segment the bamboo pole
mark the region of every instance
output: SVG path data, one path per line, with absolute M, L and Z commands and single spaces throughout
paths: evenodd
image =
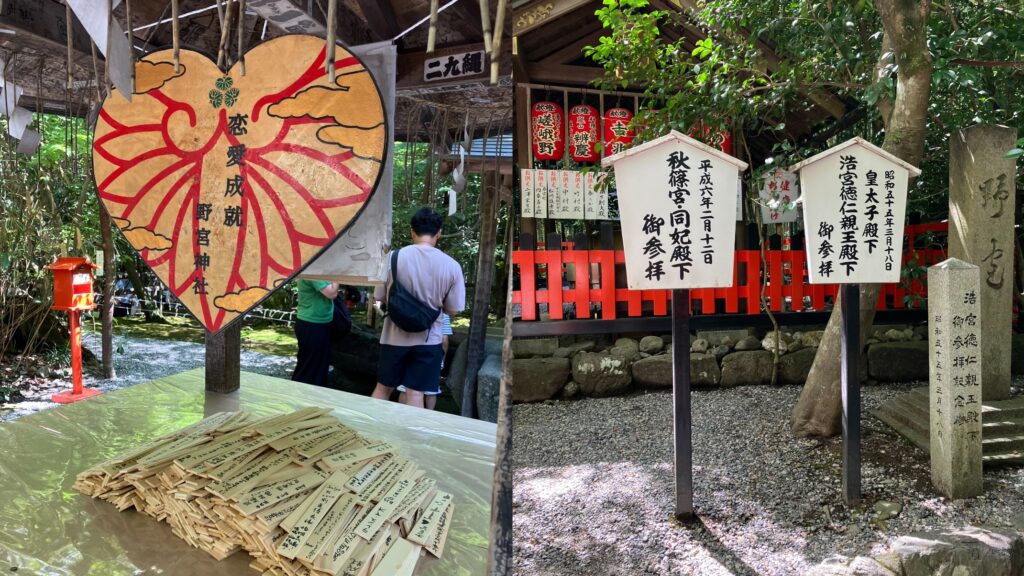
M 479 0 L 482 24 L 483 36 L 486 53 L 490 53 L 492 48 L 491 25 L 489 11 L 489 0 Z
M 229 39 L 229 35 L 231 20 L 231 8 L 232 4 L 229 2 L 225 5 L 223 0 L 217 0 L 218 8 L 219 12 L 223 11 L 223 15 L 220 41 L 219 46 L 217 63 L 219 68 L 223 69 L 226 63 L 226 52 Z
M 492 42 L 491 51 L 491 84 L 496 85 L 498 81 L 500 58 L 500 50 L 502 38 L 502 32 L 504 25 L 504 19 L 507 6 L 507 0 L 499 0 L 493 33 L 494 37 Z
M 66 14 L 66 32 L 67 54 L 67 88 L 71 89 L 73 85 L 73 36 L 72 32 L 73 24 L 73 14 L 69 4 L 65 4 Z
M 246 35 L 245 22 L 246 0 L 239 0 L 238 42 L 238 58 L 240 74 L 241 76 L 245 76 L 246 72 L 245 65 L 245 37 Z
M 336 39 L 337 5 L 337 0 L 328 0 L 327 27 L 326 62 L 327 72 L 331 83 L 335 83 L 336 77 L 335 59 Z
M 174 70 L 176 74 L 180 72 L 180 39 L 179 4 L 179 0 L 171 0 L 172 14 L 173 60 L 174 66 Z
M 436 41 L 437 24 L 439 7 L 439 0 L 431 0 L 431 9 L 426 53 L 430 54 L 434 52 Z
M 131 69 L 130 88 L 133 94 L 135 93 L 135 63 L 136 61 L 134 49 L 134 35 L 132 19 L 131 0 L 124 0 L 125 4 L 126 17 Z
M 113 19 L 113 4 L 112 0 L 107 0 L 108 14 L 107 49 L 106 53 L 109 55 L 111 52 L 111 46 L 110 41 L 112 29 L 111 28 L 110 23 Z M 104 59 L 104 84 L 107 98 L 109 98 L 111 94 L 110 87 L 110 67 L 109 69 L 110 58 L 108 57 Z

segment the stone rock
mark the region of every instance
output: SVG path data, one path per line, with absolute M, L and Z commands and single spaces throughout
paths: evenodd
M 780 361 L 778 377 L 780 383 L 785 384 L 797 384 L 801 385 L 805 383 L 817 352 L 817 348 L 803 348 L 795 352 L 792 352 L 781 357 Z
M 772 366 L 772 354 L 763 350 L 739 351 L 723 357 L 721 369 L 721 385 L 725 387 L 729 386 L 765 384 L 770 383 Z
M 867 352 L 868 372 L 871 377 L 882 382 L 904 382 L 918 380 L 928 380 L 929 374 L 928 342 L 923 341 L 915 342 L 891 342 L 874 344 L 869 347 Z
M 777 345 L 779 354 L 785 354 L 788 350 L 788 345 L 789 341 L 783 332 L 778 337 L 776 332 L 769 332 L 762 341 L 761 343 L 764 350 L 774 353 Z
M 903 576 L 982 576 L 1019 576 L 1024 570 L 1024 539 L 1021 534 L 1011 529 L 970 526 L 953 530 L 909 534 L 893 541 L 888 551 L 876 556 L 875 560 L 893 573 Z
M 372 330 L 354 323 L 350 332 L 343 338 L 336 340 L 332 346 L 332 365 L 350 375 L 360 375 L 369 376 L 376 379 L 377 373 L 376 367 L 379 360 L 379 336 Z
M 706 339 L 698 338 L 692 343 L 691 348 L 691 352 L 700 353 L 706 353 L 709 347 L 709 343 Z
M 734 348 L 737 351 L 747 351 L 760 350 L 762 346 L 761 340 L 753 336 L 745 336 L 737 342 Z
M 851 559 L 840 554 L 826 559 L 820 564 L 811 568 L 805 576 L 895 576 L 892 572 L 888 570 L 873 559 L 860 556 Z M 853 534 L 853 528 L 857 528 L 859 534 L 859 526 L 851 526 L 846 534 Z
M 886 501 L 877 501 L 873 507 L 875 520 L 887 520 L 898 516 L 902 510 L 902 504 L 898 502 Z
M 460 407 L 463 399 L 463 392 L 468 360 L 468 340 L 463 340 L 456 349 L 452 360 L 449 366 L 449 373 L 446 379 L 446 384 L 452 394 L 455 401 Z
M 632 369 L 633 382 L 641 385 L 655 387 L 672 387 L 672 354 L 665 354 L 643 359 L 633 364 Z M 715 356 L 711 354 L 691 353 L 690 373 L 691 387 L 711 387 L 718 386 L 721 380 L 721 373 Z
M 730 349 L 734 346 L 736 341 L 728 334 L 723 336 L 719 342 L 718 346 L 725 346 Z
M 485 340 L 484 356 L 494 355 L 503 356 L 503 347 L 504 341 L 503 337 L 487 336 Z
M 612 396 L 623 392 L 629 388 L 632 379 L 630 367 L 633 361 L 633 356 L 628 355 L 629 347 L 617 347 L 604 352 L 581 352 L 575 355 L 572 360 L 572 372 L 573 380 L 579 384 L 581 393 L 589 397 L 601 397 Z
M 884 334 L 887 341 L 894 342 L 900 342 L 905 341 L 905 335 L 903 331 L 894 329 L 888 329 Z
M 642 359 L 643 358 L 647 358 L 652 356 L 653 355 L 645 352 L 641 352 L 637 355 Z
M 697 338 L 702 338 L 708 341 L 710 348 L 724 343 L 724 339 L 729 339 L 730 343 L 726 345 L 731 345 L 748 336 L 756 336 L 756 330 L 752 328 L 744 329 L 720 330 L 703 330 L 697 331 Z
M 1012 358 L 1011 372 L 1016 375 L 1024 374 L 1024 334 L 1016 334 L 1012 336 L 1011 349 L 1011 360 Z
M 489 354 L 485 359 L 478 373 L 477 384 L 477 411 L 480 419 L 497 424 L 501 380 L 503 372 L 502 367 L 502 359 L 500 355 Z
M 724 357 L 732 351 L 729 346 L 725 344 L 721 344 L 713 348 L 711 352 L 715 356 L 717 360 L 721 361 Z
M 540 358 L 512 359 L 512 392 L 513 402 L 531 402 L 547 400 L 553 398 L 566 384 L 569 379 L 570 371 L 570 360 L 563 358 Z
M 664 342 L 662 338 L 658 336 L 650 335 L 651 336 L 646 336 L 639 341 L 639 351 L 650 354 L 658 353 L 664 346 Z
M 800 342 L 807 347 L 813 347 L 815 348 L 819 346 L 823 333 L 822 329 L 817 331 L 801 332 Z
M 570 399 L 580 394 L 580 388 L 578 384 L 574 381 L 569 381 L 565 386 L 562 391 L 562 397 L 566 399 Z
M 635 359 L 638 355 L 640 350 L 639 347 L 639 343 L 635 340 L 631 338 L 619 338 L 614 342 L 614 347 L 620 350 L 622 355 L 624 355 L 631 359 Z
M 577 352 L 582 351 L 591 351 L 596 347 L 596 343 L 593 341 L 581 341 L 567 346 L 556 349 L 552 356 L 554 357 L 569 358 Z
M 559 347 L 557 338 L 553 337 L 549 338 L 512 339 L 511 343 L 513 357 L 519 359 L 543 356 L 552 356 Z
M 801 340 L 795 338 L 787 345 L 788 351 L 791 355 L 791 353 L 804 349 L 805 347 Z

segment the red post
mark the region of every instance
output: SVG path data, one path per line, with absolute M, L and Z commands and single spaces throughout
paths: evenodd
M 72 367 L 72 391 L 57 393 L 50 398 L 53 402 L 62 404 L 75 402 L 101 394 L 101 391 L 83 387 L 82 374 L 81 332 L 80 321 L 80 311 L 76 309 L 68 310 L 70 329 L 70 340 Z

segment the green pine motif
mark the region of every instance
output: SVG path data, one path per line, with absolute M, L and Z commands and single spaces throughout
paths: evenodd
M 239 94 L 239 90 L 233 87 L 233 79 L 229 76 L 224 76 L 219 78 L 215 82 L 215 89 L 211 90 L 209 94 L 210 101 L 214 108 L 219 108 L 223 105 L 225 108 L 232 107 L 238 100 Z
M 239 90 L 236 88 L 230 88 L 224 93 L 225 107 L 232 107 L 237 101 L 239 94 Z

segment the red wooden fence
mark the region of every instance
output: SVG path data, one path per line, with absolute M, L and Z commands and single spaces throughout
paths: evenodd
M 628 317 L 669 315 L 670 290 L 630 290 L 625 287 L 624 252 L 615 250 L 513 250 L 512 263 L 518 273 L 520 288 L 512 292 L 512 303 L 522 305 L 521 321 L 538 320 L 538 304 L 547 304 L 550 320 L 565 319 L 564 304 L 574 304 L 576 319 L 591 318 L 592 305 L 599 305 L 600 319 L 615 319 L 617 304 L 624 303 Z M 761 252 L 755 250 L 736 251 L 733 288 L 690 289 L 690 309 L 699 314 L 734 313 L 761 314 L 761 277 L 765 279 L 765 300 L 772 311 L 824 311 L 827 299 L 834 300 L 839 286 L 834 284 L 809 285 L 807 281 L 805 252 L 801 250 L 766 250 L 766 265 L 762 268 Z M 944 237 L 941 248 L 921 248 L 918 236 L 929 232 L 946 233 L 947 223 L 906 226 L 903 263 L 914 260 L 916 265 L 930 265 L 946 259 Z M 914 280 L 905 284 L 883 284 L 878 301 L 878 310 L 918 307 L 927 293 L 921 282 Z M 546 285 L 561 284 L 561 289 L 538 288 L 538 278 L 547 278 Z M 921 297 L 904 303 L 907 295 Z M 644 313 L 644 303 L 650 303 L 649 312 Z M 694 303 L 699 303 L 699 311 L 695 309 Z

